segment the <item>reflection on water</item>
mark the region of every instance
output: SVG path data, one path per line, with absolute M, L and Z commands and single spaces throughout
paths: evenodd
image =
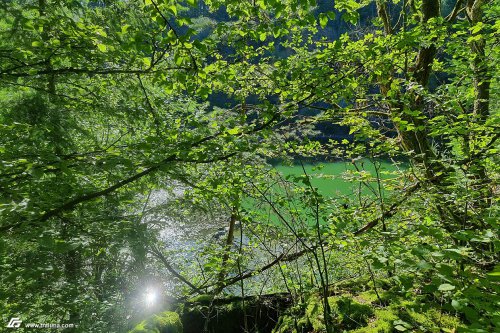
M 231 212 L 216 203 L 204 203 L 203 208 L 192 204 L 182 205 L 187 189 L 180 184 L 175 184 L 171 189 L 158 190 L 151 193 L 143 222 L 148 224 L 149 228 L 157 231 L 162 242 L 161 247 L 174 268 L 191 277 L 199 274 L 201 270 L 204 250 L 208 247 L 217 247 L 219 251 L 223 248 L 226 241 Z M 254 234 L 247 224 L 243 226 L 243 233 L 239 223 L 234 233 L 234 253 L 241 248 L 245 248 L 245 267 L 260 267 L 273 260 L 277 254 L 290 250 L 291 245 L 296 239 L 291 237 L 287 240 L 283 236 L 275 237 L 275 231 L 258 231 Z M 336 163 L 326 163 L 324 168 L 312 165 L 305 165 L 306 172 L 313 178 L 312 183 L 324 196 L 347 196 L 352 193 L 353 183 L 347 181 L 345 175 L 352 175 L 353 169 L 352 165 L 342 162 Z M 178 294 L 178 281 L 172 278 L 171 274 L 165 271 L 170 278 L 163 281 L 167 293 L 173 295 Z M 301 165 L 277 168 L 283 175 L 300 175 L 303 171 Z M 396 169 L 388 163 L 380 163 L 380 171 L 383 178 L 392 177 L 390 173 Z M 273 219 L 278 221 L 277 216 L 268 216 L 268 230 L 277 227 L 277 223 L 272 223 Z M 366 163 L 363 172 L 368 172 L 374 177 L 373 166 Z M 236 288 L 230 292 L 239 293 Z M 261 279 L 260 275 L 253 280 Z
M 225 218 L 219 210 L 215 211 L 210 211 L 199 209 L 183 210 L 178 203 L 178 200 L 182 200 L 184 194 L 184 190 L 180 185 L 171 191 L 161 190 L 155 191 L 151 195 L 147 216 L 144 221 L 155 228 L 160 231 L 160 237 L 163 243 L 164 249 L 169 250 L 189 249 L 198 244 L 210 241 L 212 237 L 220 228 L 224 228 L 227 223 L 228 218 Z
M 192 264 L 201 257 L 201 253 L 209 246 L 217 246 L 222 249 L 225 244 L 229 227 L 230 213 L 215 205 L 209 209 L 194 207 L 185 208 L 182 202 L 186 190 L 180 185 L 176 185 L 170 190 L 159 190 L 151 193 L 145 215 L 142 223 L 147 223 L 149 228 L 157 231 L 161 242 L 160 246 L 175 269 L 184 270 L 193 269 Z M 238 221 L 234 234 L 234 246 L 239 248 L 240 239 L 243 239 L 243 246 L 249 245 L 249 238 L 241 234 L 241 225 Z M 166 279 L 163 281 L 168 294 L 176 294 L 178 285 L 174 279 Z M 200 271 L 193 271 L 191 275 Z M 170 272 L 165 274 L 170 276 Z

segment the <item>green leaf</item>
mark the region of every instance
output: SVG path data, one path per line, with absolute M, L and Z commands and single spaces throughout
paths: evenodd
M 319 22 L 321 27 L 324 28 L 327 26 L 329 18 L 328 18 L 327 14 L 323 13 L 322 12 L 319 16 Z
M 97 44 L 98 49 L 102 52 L 106 52 L 107 50 L 107 46 L 103 44 Z
M 500 275 L 500 265 L 496 265 L 492 272 L 487 273 L 487 275 L 492 276 L 494 276 L 499 277 Z
M 406 331 L 411 328 L 412 328 L 412 325 L 402 320 L 398 319 L 393 322 L 394 328 L 399 331 Z
M 336 13 L 332 11 L 328 11 L 326 14 L 330 20 L 333 20 L 331 21 L 335 20 L 336 17 Z
M 460 301 L 453 299 L 451 303 L 452 306 L 457 310 L 461 310 L 463 308 L 463 304 Z
M 177 16 L 177 6 L 174 4 L 173 4 L 168 7 L 171 12 L 176 16 Z
M 441 284 L 438 288 L 439 291 L 450 291 L 455 289 L 455 286 L 454 286 L 450 284 L 444 283 L 446 284 Z
M 130 26 L 129 24 L 126 24 L 121 27 L 121 32 L 122 34 L 127 33 L 128 30 Z
M 494 281 L 499 282 L 500 280 L 500 265 L 496 265 L 492 272 L 487 273 L 487 279 L 491 281 Z

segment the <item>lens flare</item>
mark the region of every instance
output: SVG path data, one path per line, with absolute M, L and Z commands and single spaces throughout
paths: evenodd
M 145 294 L 145 302 L 147 306 L 152 306 L 156 303 L 157 299 L 157 294 L 155 290 L 151 289 L 149 289 Z

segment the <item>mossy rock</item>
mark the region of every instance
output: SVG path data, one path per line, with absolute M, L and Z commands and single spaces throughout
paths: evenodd
M 382 306 L 387 305 L 396 297 L 393 293 L 388 291 L 380 290 L 376 293 L 373 289 L 362 292 L 352 298 L 362 304 L 370 304 L 374 306 Z
M 298 332 L 296 331 L 303 332 L 310 332 L 312 329 L 310 323 L 305 316 L 299 316 L 299 317 L 292 315 L 282 315 L 279 319 L 277 324 L 271 333 L 283 333 Z
M 208 332 L 235 332 L 242 331 L 245 315 L 248 320 L 253 313 L 252 309 L 254 309 L 256 305 L 252 302 L 245 302 L 245 308 L 243 306 L 243 302 L 238 300 L 227 304 L 219 304 L 211 306 L 200 303 L 197 302 L 190 306 L 185 306 L 183 309 L 182 318 L 187 332 L 202 332 L 205 328 L 205 320 L 208 316 L 211 319 L 207 327 Z M 246 307 L 247 312 L 244 312 Z
M 245 298 L 237 297 L 218 299 L 204 295 L 188 300 L 180 310 L 185 333 L 197 333 L 205 331 L 212 333 L 225 333 L 244 332 L 246 323 L 248 329 L 252 331 L 257 330 L 262 333 L 270 333 L 275 326 L 281 312 L 288 308 L 291 303 L 291 299 L 288 294 L 276 294 L 272 295 L 250 296 Z M 211 319 L 206 323 L 207 317 Z
M 398 320 L 398 317 L 394 310 L 387 308 L 382 309 L 375 309 L 373 318 L 369 319 L 369 323 L 364 327 L 359 328 L 355 330 L 349 332 L 356 333 L 390 333 L 394 332 L 394 327 L 393 323 Z
M 319 298 L 315 297 L 311 297 L 304 303 L 299 303 L 294 306 L 289 308 L 286 312 L 279 317 L 276 325 L 272 331 L 272 333 L 310 332 L 314 332 L 316 330 L 313 327 L 311 321 L 315 318 L 311 318 L 305 313 L 309 313 L 311 315 L 316 313 L 320 305 L 319 302 Z M 314 323 L 320 325 L 321 318 L 317 318 L 318 320 Z
M 366 304 L 362 304 L 349 297 L 338 297 L 333 304 L 330 302 L 333 313 L 335 317 L 335 325 L 340 329 L 348 330 L 353 329 L 367 325 L 368 321 L 373 315 L 373 310 L 371 306 Z
M 367 325 L 370 318 L 372 318 L 374 313 L 372 307 L 367 304 L 362 304 L 350 297 L 344 297 L 331 296 L 328 300 L 332 313 L 332 323 L 336 331 L 350 330 Z M 289 314 L 281 317 L 277 325 L 272 333 L 279 333 L 303 331 L 323 332 L 325 329 L 325 324 L 323 306 L 321 299 L 317 296 L 311 296 L 307 301 L 306 307 L 303 315 Z
M 189 298 L 186 303 L 199 303 L 208 304 L 214 300 L 214 296 L 209 294 L 202 294 L 197 296 Z
M 394 298 L 392 304 L 384 308 L 375 309 L 374 316 L 369 322 L 367 326 L 351 331 L 354 333 L 388 333 L 397 331 L 420 332 L 433 332 L 454 331 L 462 324 L 458 318 L 441 311 L 437 308 L 414 300 L 412 301 Z
M 335 331 L 358 333 L 388 333 L 401 331 L 414 332 L 440 332 L 447 331 L 452 332 L 463 325 L 458 318 L 443 311 L 437 305 L 423 298 L 415 296 L 409 300 L 390 291 L 378 291 L 382 302 L 373 290 L 368 290 L 357 294 L 329 297 L 328 299 L 332 312 L 332 321 Z M 300 311 L 296 310 L 281 316 L 273 332 L 274 333 L 310 332 L 325 332 L 323 304 L 319 295 L 311 295 Z
M 175 312 L 167 311 L 159 314 L 156 314 L 145 320 L 139 323 L 133 330 L 129 331 L 129 333 L 183 333 L 183 327 L 179 315 Z
M 398 314 L 399 322 L 394 322 L 408 329 L 429 332 L 434 332 L 438 333 L 443 331 L 443 329 L 451 331 L 458 328 L 461 324 L 459 319 L 456 317 L 445 313 L 433 307 L 424 306 L 417 304 L 418 305 L 408 306 L 404 308 L 400 308 Z

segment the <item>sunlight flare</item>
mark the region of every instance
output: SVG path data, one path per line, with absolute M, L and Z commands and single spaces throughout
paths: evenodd
M 144 297 L 146 306 L 150 307 L 154 305 L 157 302 L 158 296 L 157 292 L 153 289 L 148 289 L 145 294 Z

